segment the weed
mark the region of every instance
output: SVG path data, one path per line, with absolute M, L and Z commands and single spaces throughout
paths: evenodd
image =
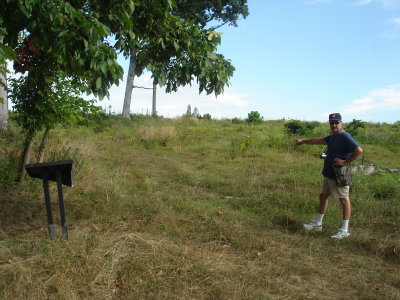
M 177 132 L 174 126 L 157 126 L 159 127 L 152 126 L 147 127 L 139 128 L 138 135 L 139 133 L 140 142 L 144 145 L 146 149 L 154 148 L 156 145 L 167 146 L 167 144 L 177 138 Z

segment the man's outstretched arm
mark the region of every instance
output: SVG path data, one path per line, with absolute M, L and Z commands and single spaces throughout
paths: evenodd
M 317 145 L 327 145 L 327 143 L 324 138 L 311 138 L 309 139 L 296 139 L 295 141 L 296 145 L 310 144 Z

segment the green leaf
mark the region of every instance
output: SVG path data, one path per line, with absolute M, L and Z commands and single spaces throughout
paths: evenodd
M 104 25 L 102 27 L 105 34 L 107 36 L 111 35 L 112 33 L 109 27 Z
M 175 40 L 174 43 L 173 43 L 176 51 L 179 51 L 179 47 L 180 48 L 177 42 Z
M 27 10 L 24 5 L 20 5 L 21 12 L 22 11 L 25 15 L 27 17 L 31 16 L 30 15 L 30 11 Z
M 101 77 L 98 77 L 96 81 L 96 88 L 99 89 L 102 87 L 102 81 Z
M 59 13 L 58 14 L 58 19 L 61 25 L 62 25 L 64 21 L 64 17 L 63 14 Z
M 215 60 L 219 57 L 214 53 L 209 53 L 208 56 L 210 59 Z
M 17 61 L 18 59 L 14 50 L 11 48 L 1 43 L 0 44 L 0 60 L 8 59 L 12 60 Z
M 103 61 L 102 61 L 100 65 L 100 67 L 104 74 L 108 73 L 107 72 L 108 68 L 107 62 Z
M 92 39 L 95 39 L 96 35 L 97 37 L 97 32 L 95 27 L 90 27 L 89 33 L 89 37 Z

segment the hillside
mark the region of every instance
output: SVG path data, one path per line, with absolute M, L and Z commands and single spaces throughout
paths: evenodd
M 46 154 L 46 161 L 74 159 L 74 187 L 64 187 L 65 205 L 70 238 L 67 242 L 60 236 L 51 241 L 48 236 L 41 180 L 28 179 L 22 187 L 12 183 L 21 139 L 17 129 L 1 133 L 0 238 L 0 299 L 351 299 L 400 299 L 400 175 L 381 171 L 371 175 L 356 171 L 351 193 L 353 215 L 350 225 L 351 236 L 343 241 L 332 240 L 329 236 L 336 231 L 341 222 L 341 209 L 338 201 L 332 200 L 324 221 L 324 231 L 316 233 L 303 231 L 302 224 L 313 219 L 321 183 L 321 146 L 294 147 L 293 138 L 284 133 L 284 121 L 268 121 L 252 126 L 238 120 L 156 119 L 136 115 L 132 121 L 106 117 L 52 131 Z M 372 163 L 379 168 L 400 168 L 399 145 L 385 145 L 388 129 L 371 123 L 361 142 L 365 156 L 355 164 Z M 52 183 L 51 194 L 58 235 L 60 231 L 56 188 Z M 329 133 L 327 124 L 320 124 L 307 134 L 321 136 Z M 400 131 L 393 126 L 395 137 Z

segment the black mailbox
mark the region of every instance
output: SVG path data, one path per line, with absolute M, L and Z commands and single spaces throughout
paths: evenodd
M 72 178 L 71 174 L 73 161 L 71 160 L 62 161 L 50 162 L 34 164 L 26 164 L 25 167 L 26 170 L 29 175 L 34 178 L 38 178 L 43 180 L 43 185 L 45 200 L 47 214 L 48 224 L 48 228 L 51 239 L 55 237 L 55 225 L 53 219 L 51 208 L 50 196 L 49 189 L 49 181 L 53 181 L 57 182 L 58 197 L 59 203 L 62 232 L 64 239 L 68 239 L 68 230 L 65 213 L 63 195 L 62 184 L 72 187 Z

